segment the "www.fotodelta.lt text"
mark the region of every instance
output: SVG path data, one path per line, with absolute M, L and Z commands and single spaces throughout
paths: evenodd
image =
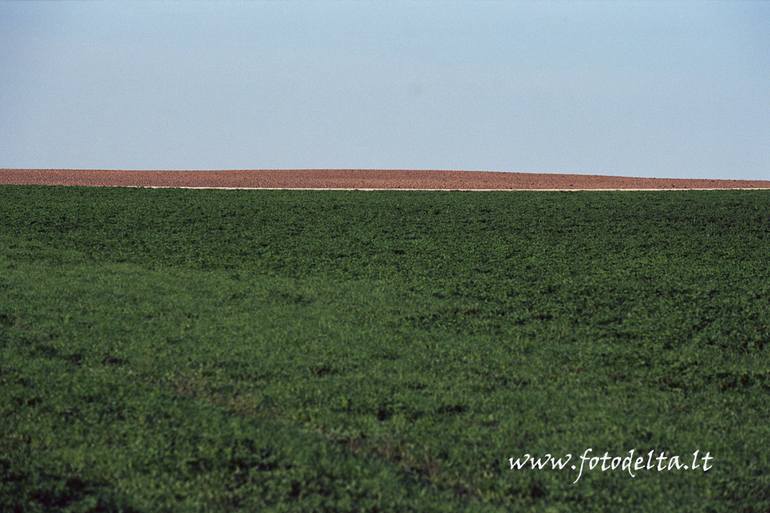
M 711 461 L 715 458 L 707 451 L 696 450 L 690 455 L 683 456 L 677 455 L 669 455 L 664 451 L 651 450 L 645 453 L 631 449 L 624 455 L 613 456 L 606 452 L 600 455 L 594 452 L 592 448 L 588 448 L 576 458 L 570 452 L 558 458 L 549 453 L 536 457 L 528 453 L 518 458 L 511 457 L 508 461 L 511 470 L 568 470 L 577 472 L 577 476 L 573 483 L 577 483 L 586 471 L 599 470 L 603 472 L 612 471 L 619 471 L 626 472 L 634 479 L 639 472 L 646 471 L 699 471 L 706 472 L 712 468 Z

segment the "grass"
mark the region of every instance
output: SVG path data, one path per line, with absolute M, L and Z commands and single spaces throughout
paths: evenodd
M 768 191 L 632 193 L 475 193 L 138 190 L 2 186 L 0 198 L 0 511 L 535 511 L 552 512 L 615 511 L 767 512 L 770 508 L 770 198 Z M 590 447 L 597 453 L 658 450 L 683 455 L 709 450 L 714 459 L 710 472 L 591 472 L 574 485 L 574 471 L 510 471 L 508 458 L 526 454 L 577 454 Z

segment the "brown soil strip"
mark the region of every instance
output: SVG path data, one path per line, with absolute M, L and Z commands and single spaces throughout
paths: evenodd
M 425 189 L 448 190 L 624 190 L 729 189 L 770 189 L 770 180 L 659 179 L 590 175 L 492 172 L 472 171 L 374 170 L 341 169 L 337 170 L 294 170 L 150 171 L 43 169 L 0 169 L 0 184 L 138 187 L 248 188 L 285 189 Z

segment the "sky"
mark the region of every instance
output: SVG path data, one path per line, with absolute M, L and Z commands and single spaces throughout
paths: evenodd
M 770 2 L 521 3 L 507 2 L 320 2 L 178 3 L 0 2 L 0 167 L 155 169 L 350 168 L 452 169 L 580 173 L 669 177 L 770 179 Z

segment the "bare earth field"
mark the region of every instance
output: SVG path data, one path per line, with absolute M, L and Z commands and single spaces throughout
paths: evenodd
M 434 190 L 671 190 L 694 189 L 770 189 L 770 180 L 660 179 L 591 175 L 523 173 L 469 171 L 375 170 L 340 169 L 336 170 L 257 170 L 189 171 L 147 170 L 140 171 L 52 169 L 1 169 L 0 184 L 141 187 L 277 189 L 407 189 Z

